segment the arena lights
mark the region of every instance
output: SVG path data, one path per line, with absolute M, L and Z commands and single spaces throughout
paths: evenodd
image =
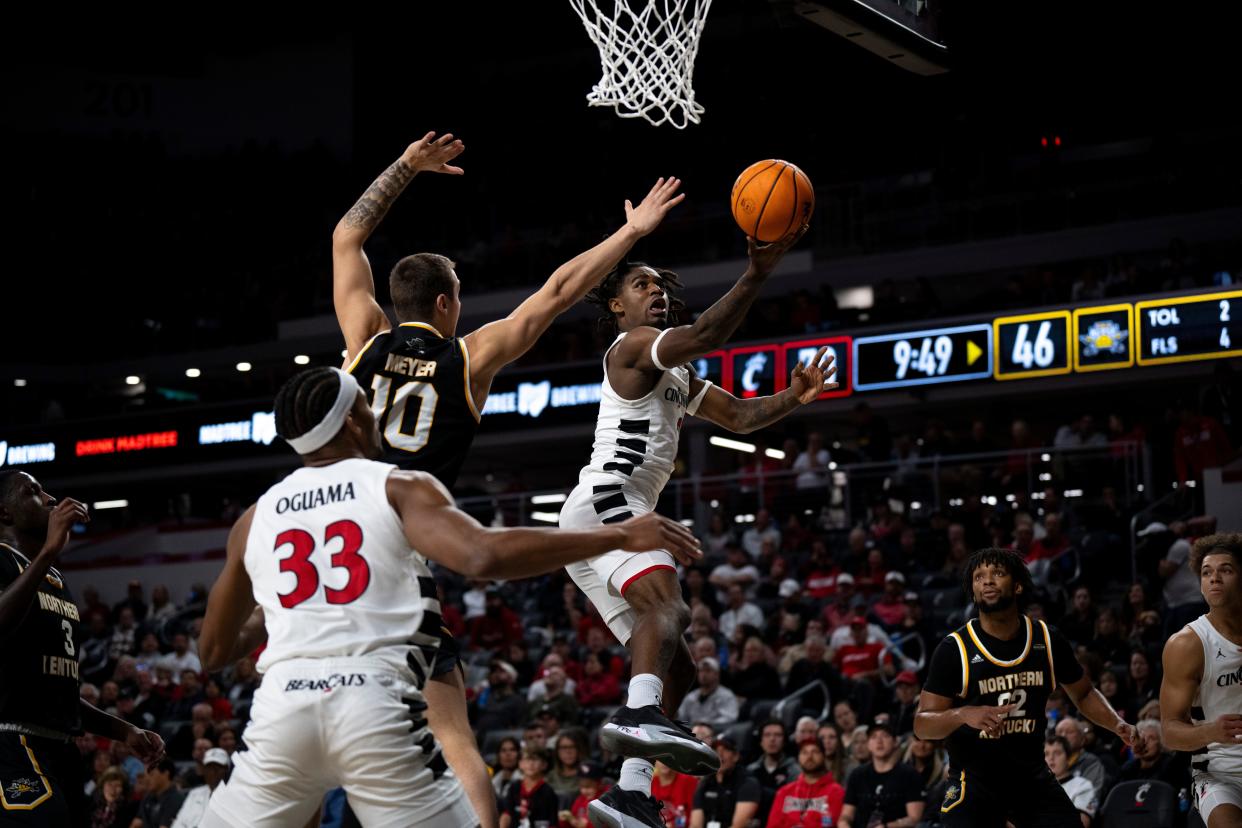
M 14 378 L 14 387 L 25 387 L 27 384 L 27 380 L 23 378 Z
M 1078 498 L 1084 496 L 1084 491 L 1081 489 L 1068 489 L 1064 491 L 1064 498 Z
M 685 526 L 688 528 L 693 528 L 695 523 L 694 519 L 690 518 L 684 518 L 679 521 L 683 526 Z
M 559 523 L 559 513 L 555 512 L 549 512 L 537 511 L 530 514 L 531 519 L 537 521 L 547 523 Z
M 298 365 L 305 365 L 309 364 L 311 360 L 309 356 L 304 354 L 299 354 L 294 357 L 294 362 Z
M 540 505 L 562 503 L 567 499 L 567 494 L 563 493 L 536 495 L 531 497 L 530 502 L 535 505 Z
M 755 514 L 741 514 L 736 516 L 735 517 L 735 523 L 753 523 L 755 520 Z
M 197 378 L 201 376 L 201 371 L 197 368 L 192 367 L 186 369 L 185 376 L 189 378 Z
M 125 380 L 127 385 L 134 386 L 140 384 L 141 380 L 140 376 L 132 375 L 128 375 Z
M 708 439 L 710 444 L 718 447 L 725 448 L 748 453 L 754 453 L 757 447 L 753 444 L 717 436 L 712 436 Z
M 769 448 L 765 450 L 765 455 L 770 458 L 780 460 L 784 460 L 786 457 L 786 453 L 782 450 Z
M 236 370 L 240 372 L 248 372 L 253 368 L 250 362 L 243 361 L 236 364 Z
M 93 508 L 98 511 L 112 509 L 129 507 L 128 500 L 122 499 L 115 500 L 100 501 L 93 503 Z
M 921 510 L 922 506 L 921 502 L 917 501 L 912 501 L 910 504 L 910 510 L 915 511 Z

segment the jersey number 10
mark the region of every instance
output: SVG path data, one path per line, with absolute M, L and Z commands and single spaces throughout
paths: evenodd
M 391 378 L 375 374 L 372 383 L 372 408 L 377 419 L 381 420 L 387 410 L 387 419 L 382 436 L 391 447 L 412 453 L 420 451 L 428 443 L 438 398 L 435 388 L 430 383 L 419 381 L 407 381 L 398 387 L 394 395 L 391 391 Z M 412 394 L 417 396 L 419 408 L 413 434 L 402 431 L 402 425 L 405 419 L 407 401 Z
M 356 600 L 369 587 L 370 573 L 368 564 L 358 553 L 363 541 L 363 533 L 358 524 L 350 520 L 340 520 L 328 525 L 325 530 L 325 546 L 338 537 L 342 540 L 341 549 L 330 556 L 331 568 L 342 568 L 348 570 L 348 582 L 340 590 L 325 586 L 324 594 L 328 604 L 348 604 Z M 279 562 L 279 571 L 294 573 L 298 581 L 292 591 L 278 595 L 281 605 L 287 609 L 295 607 L 317 594 L 320 581 L 319 571 L 309 559 L 315 548 L 315 539 L 303 529 L 288 529 L 277 536 L 274 552 L 285 546 L 292 546 L 293 553 Z

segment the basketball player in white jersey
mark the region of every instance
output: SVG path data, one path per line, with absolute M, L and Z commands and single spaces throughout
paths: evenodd
M 485 528 L 455 507 L 445 487 L 425 472 L 405 472 L 370 459 L 382 453 L 377 421 L 354 377 L 338 369 L 316 368 L 298 374 L 282 387 L 275 404 L 278 433 L 302 456 L 304 466 L 267 491 L 239 520 L 229 535 L 225 567 L 211 592 L 199 650 L 207 670 L 216 669 L 245 653 L 259 634 L 245 627 L 256 605 L 262 607 L 268 645 L 257 664 L 265 677 L 255 697 L 244 750 L 235 755 L 233 776 L 214 793 L 204 825 L 303 828 L 329 788 L 341 786 L 365 826 L 460 828 L 480 822 L 457 779 L 450 773 L 427 723 L 423 689 L 436 658 L 442 619 L 427 558 L 474 578 L 507 579 L 538 575 L 612 549 L 645 550 L 664 544 L 686 563 L 701 558 L 695 539 L 679 524 L 653 515 L 589 531 Z
M 1192 757 L 1193 802 L 1208 828 L 1242 827 L 1242 534 L 1219 533 L 1198 539 L 1193 546 L 1188 564 L 1200 576 L 1201 590 L 1210 610 L 1169 638 L 1163 653 L 1164 676 L 1161 687 L 1160 704 L 1164 741 L 1170 749 L 1189 752 L 1207 751 Z M 1203 714 L 1196 713 L 1192 722 L 1192 708 L 1200 708 Z
M 653 511 L 673 468 L 684 415 L 700 416 L 735 432 L 749 432 L 768 426 L 836 385 L 825 381 L 824 349 L 807 365 L 794 368 L 789 388 L 774 396 L 741 400 L 694 375 L 687 363 L 722 346 L 734 331 L 783 255 L 805 231 L 805 226 L 783 241 L 762 247 L 750 241 L 750 267 L 729 292 L 688 326 L 666 327 L 680 304 L 674 295 L 679 283 L 674 273 L 623 261 L 589 296 L 619 333 L 603 358 L 604 381 L 592 456 L 561 511 L 560 525 L 568 529 L 607 525 Z M 690 620 L 669 551 L 655 549 L 635 556 L 615 551 L 567 567 L 567 571 L 595 606 L 618 640 L 631 650 L 633 665 L 627 703 L 600 731 L 601 745 L 626 757 L 617 786 L 589 806 L 592 822 L 617 828 L 663 828 L 659 803 L 650 795 L 653 761 L 658 759 L 680 772 L 704 776 L 720 767 L 716 752 L 662 712 L 677 710 L 696 672 L 682 634 Z

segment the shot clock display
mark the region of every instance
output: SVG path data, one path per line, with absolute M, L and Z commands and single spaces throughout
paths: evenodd
M 1138 302 L 1135 306 L 1136 326 L 1139 332 L 1138 361 L 1140 366 L 1220 358 L 1242 355 L 1242 290 Z
M 853 344 L 854 390 L 873 390 L 989 378 L 992 374 L 993 360 L 992 326 L 988 324 L 970 325 L 855 338 Z
M 795 365 L 799 363 L 804 364 L 816 355 L 820 347 L 828 347 L 828 354 L 833 355 L 836 372 L 834 380 L 838 385 L 837 389 L 822 394 L 819 399 L 826 399 L 846 396 L 851 393 L 851 344 L 848 335 L 822 338 L 783 343 L 783 362 L 778 370 L 783 381 L 781 387 L 787 384 L 790 373 Z

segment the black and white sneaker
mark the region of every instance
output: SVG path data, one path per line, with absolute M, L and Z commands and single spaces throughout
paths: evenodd
M 597 828 L 666 828 L 661 813 L 662 804 L 651 795 L 614 786 L 597 799 L 590 802 L 588 806 L 588 817 L 591 824 Z
M 684 724 L 670 720 L 655 704 L 638 708 L 621 707 L 601 729 L 599 736 L 601 745 L 610 752 L 628 757 L 658 760 L 679 773 L 702 776 L 717 772 L 721 764 L 714 749 L 700 741 Z

